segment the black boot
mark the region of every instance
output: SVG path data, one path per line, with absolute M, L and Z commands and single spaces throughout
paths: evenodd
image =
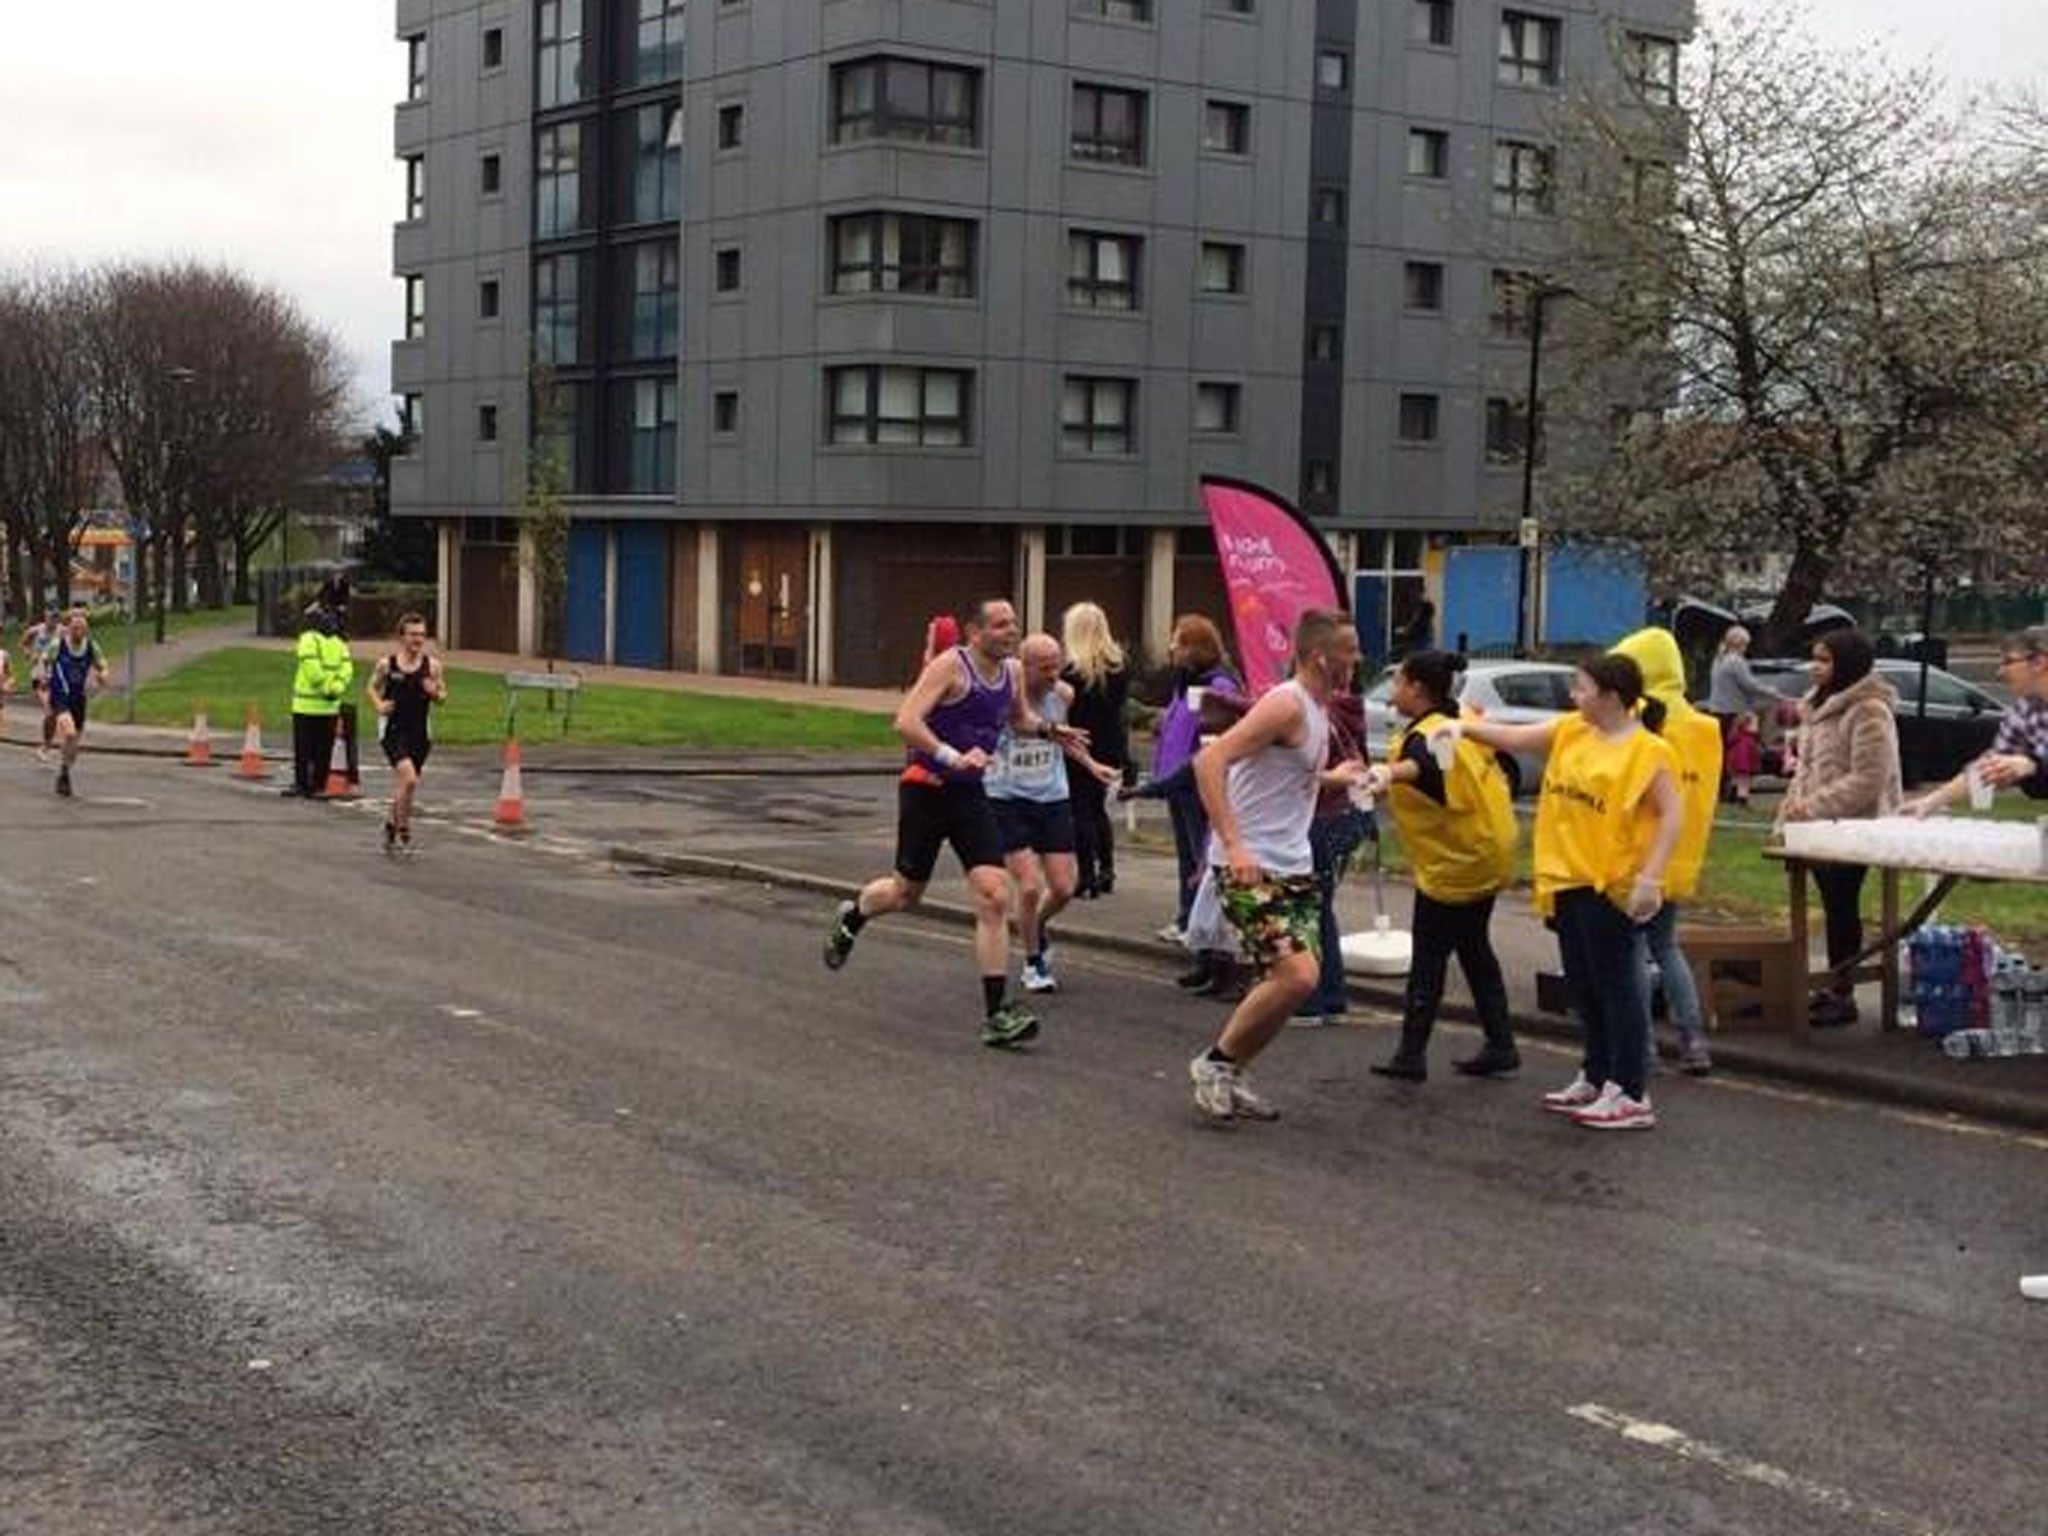
M 1454 1070 L 1463 1075 L 1474 1077 L 1506 1078 L 1514 1076 L 1520 1069 L 1519 1054 L 1513 1043 L 1488 1041 L 1476 1055 L 1453 1062 Z
M 1370 1065 L 1369 1070 L 1375 1075 L 1408 1082 L 1422 1082 L 1427 1080 L 1426 1057 L 1419 1051 L 1412 1053 L 1405 1048 L 1398 1049 L 1387 1061 Z
M 1245 967 L 1235 960 L 1227 956 L 1217 956 L 1216 981 L 1205 990 L 1207 995 L 1221 1002 L 1234 1003 L 1243 999 L 1248 989 Z
M 1220 957 L 1213 951 L 1203 950 L 1195 952 L 1193 968 L 1175 978 L 1175 986 L 1192 993 L 1204 994 L 1211 990 L 1216 980 L 1217 962 Z

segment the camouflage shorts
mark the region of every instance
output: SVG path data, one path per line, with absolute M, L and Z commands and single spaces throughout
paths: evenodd
M 1314 874 L 1270 876 L 1251 886 L 1234 884 L 1226 868 L 1215 869 L 1217 893 L 1224 915 L 1236 932 L 1247 958 L 1262 972 L 1291 953 L 1320 955 L 1320 886 Z

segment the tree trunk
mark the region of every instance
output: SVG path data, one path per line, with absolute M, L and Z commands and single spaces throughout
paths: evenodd
M 174 534 L 170 547 L 171 567 L 171 582 L 169 588 L 170 608 L 183 613 L 188 607 L 190 552 L 188 539 L 184 536 L 185 525 L 182 519 Z
M 1799 631 L 1812 607 L 1821 599 L 1832 565 L 1832 557 L 1813 545 L 1802 541 L 1796 552 L 1786 578 L 1764 627 L 1764 635 L 1759 638 L 1757 653 L 1764 655 L 1799 655 Z
M 232 603 L 243 605 L 253 602 L 250 574 L 252 551 L 247 542 L 238 534 L 232 540 Z
M 169 530 L 159 527 L 152 540 L 154 616 L 154 638 L 157 643 L 163 643 L 167 637 L 166 605 L 165 600 L 169 568 L 165 543 Z

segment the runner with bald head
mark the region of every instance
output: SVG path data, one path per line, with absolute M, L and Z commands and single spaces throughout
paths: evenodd
M 1001 834 L 982 782 L 1006 727 L 1017 736 L 1055 742 L 1080 739 L 1080 733 L 1035 714 L 1026 701 L 1016 660 L 1020 627 L 1014 607 L 1005 599 L 980 602 L 964 626 L 966 640 L 928 662 L 897 712 L 894 724 L 911 752 L 899 783 L 899 821 L 895 869 L 865 886 L 855 900 L 842 903 L 824 945 L 824 963 L 834 971 L 845 965 L 860 931 L 871 918 L 915 909 L 926 890 L 942 845 L 950 844 L 967 877 L 976 915 L 975 951 L 980 970 L 985 1014 L 981 1042 L 992 1047 L 1012 1048 L 1037 1035 L 1038 1020 L 1007 997 L 1008 893 Z
M 1078 881 L 1076 830 L 1069 787 L 1067 759 L 1105 784 L 1118 780 L 1120 771 L 1095 762 L 1077 740 L 1033 739 L 1006 727 L 984 781 L 1002 839 L 1005 863 L 1017 890 L 1017 927 L 1026 957 L 1020 981 L 1027 992 L 1050 992 L 1058 986 L 1048 964 L 1049 923 L 1075 895 Z M 1023 695 L 1032 714 L 1055 725 L 1065 725 L 1074 692 L 1059 676 L 1064 660 L 1059 640 L 1039 632 L 1024 639 L 1018 654 Z

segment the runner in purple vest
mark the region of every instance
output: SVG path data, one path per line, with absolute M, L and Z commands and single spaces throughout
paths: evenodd
M 939 654 L 926 666 L 896 714 L 895 725 L 911 752 L 899 784 L 899 822 L 895 870 L 865 885 L 856 900 L 842 903 L 824 945 L 825 964 L 834 971 L 844 965 L 863 926 L 872 918 L 916 908 L 932 875 L 941 845 L 950 844 L 966 875 L 976 910 L 976 955 L 981 975 L 985 1016 L 981 1039 L 989 1047 L 1014 1048 L 1038 1033 L 1038 1020 L 1007 997 L 1009 895 L 1000 830 L 981 781 L 1005 725 L 1015 734 L 1085 744 L 1086 733 L 1044 720 L 1029 707 L 1014 658 L 1021 632 L 1013 605 L 1004 599 L 981 602 L 964 627 L 966 643 Z

